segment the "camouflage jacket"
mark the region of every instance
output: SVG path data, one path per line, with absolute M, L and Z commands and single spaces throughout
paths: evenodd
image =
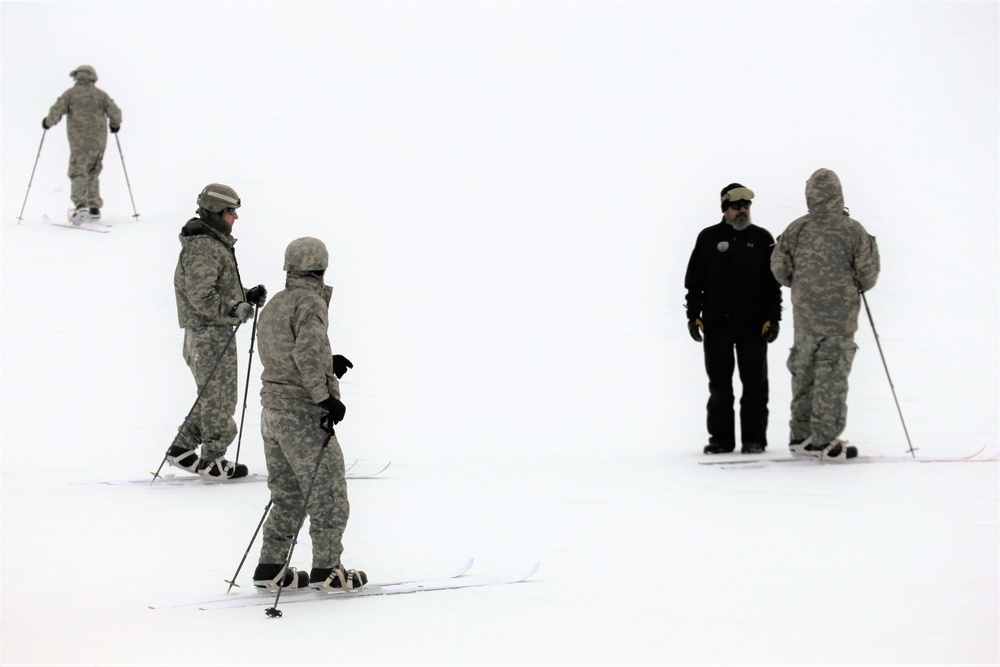
M 771 270 L 780 284 L 791 288 L 795 333 L 824 336 L 848 336 L 857 331 L 861 293 L 870 290 L 876 283 L 880 270 L 880 258 L 876 241 L 859 222 L 849 217 L 844 205 L 844 198 L 839 178 L 831 170 L 819 169 L 808 179 L 806 189 L 806 198 L 809 212 L 791 223 L 778 238 L 771 257 Z
M 333 289 L 324 284 L 321 277 L 309 273 L 289 272 L 285 288 L 269 300 L 259 315 L 257 332 L 259 354 L 263 367 L 261 397 L 262 407 L 288 410 L 313 412 L 320 417 L 325 411 L 316 405 L 330 396 L 340 397 L 339 382 L 333 372 L 331 347 L 328 334 L 329 324 L 329 304 Z
M 67 132 L 71 151 L 86 150 L 105 150 L 108 132 L 106 119 L 113 125 L 122 125 L 122 112 L 109 95 L 89 81 L 78 81 L 75 85 L 64 92 L 50 109 L 45 121 L 49 127 L 56 125 L 64 115 L 68 115 Z
M 234 247 L 236 239 L 218 227 L 224 223 L 213 223 L 201 217 L 195 217 L 188 221 L 181 230 L 179 237 L 182 246 L 174 274 L 174 285 L 179 327 L 184 328 L 199 328 L 211 325 L 239 325 L 239 318 L 228 316 L 234 304 L 245 300 L 245 294 L 241 282 Z

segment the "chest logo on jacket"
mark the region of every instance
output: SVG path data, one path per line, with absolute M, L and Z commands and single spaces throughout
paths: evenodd
M 730 245 L 728 241 L 720 241 L 717 246 L 717 250 L 720 252 L 725 252 L 729 250 Z

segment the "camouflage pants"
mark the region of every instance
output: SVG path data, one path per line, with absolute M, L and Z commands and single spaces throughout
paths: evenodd
M 71 199 L 75 207 L 83 206 L 100 208 L 104 205 L 100 195 L 99 176 L 103 167 L 103 149 L 97 149 L 83 150 L 72 150 L 69 164 L 68 175 L 71 181 Z
M 202 444 L 201 457 L 207 459 L 221 458 L 237 435 L 237 428 L 234 418 L 237 404 L 238 386 L 238 370 L 236 346 L 233 329 L 228 326 L 210 326 L 200 329 L 185 328 L 183 356 L 194 377 L 201 396 L 191 415 L 179 428 L 178 444 L 190 450 Z
M 289 548 L 305 509 L 309 517 L 309 533 L 312 544 L 312 568 L 332 568 L 339 565 L 343 548 L 342 539 L 350 513 L 343 455 L 335 435 L 331 437 L 321 456 L 317 475 L 313 478 L 316 463 L 328 435 L 319 426 L 320 417 L 309 412 L 294 412 L 264 407 L 261 419 L 261 429 L 268 472 L 268 486 L 271 494 L 272 508 L 263 529 L 263 543 L 258 563 L 284 563 Z M 309 496 L 308 507 L 304 507 L 307 493 Z
M 792 390 L 790 431 L 792 440 L 803 439 L 813 436 L 814 443 L 824 444 L 840 436 L 846 427 L 848 379 L 857 349 L 853 336 L 833 337 L 800 335 L 796 334 L 787 364 L 792 377 Z

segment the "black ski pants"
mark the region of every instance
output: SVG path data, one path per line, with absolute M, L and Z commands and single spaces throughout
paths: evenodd
M 767 345 L 758 332 L 735 329 L 719 325 L 711 326 L 706 325 L 704 335 L 705 366 L 709 380 L 709 398 L 707 406 L 707 426 L 711 442 L 735 447 L 735 430 L 733 374 L 737 367 L 743 390 L 740 402 L 741 444 L 767 444 L 768 407 L 769 389 L 767 365 Z

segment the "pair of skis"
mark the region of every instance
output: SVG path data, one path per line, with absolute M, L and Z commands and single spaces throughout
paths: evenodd
M 47 214 L 43 215 L 43 221 L 47 224 L 53 226 L 74 229 L 99 233 L 109 233 L 111 225 L 100 221 L 92 219 L 86 209 L 77 214 L 73 209 L 69 210 L 67 223 L 52 221 Z
M 268 478 L 267 473 L 253 473 L 241 478 L 229 479 L 218 479 L 208 478 L 195 474 L 178 474 L 168 473 L 160 475 L 157 479 L 153 480 L 149 477 L 141 479 L 125 479 L 101 481 L 96 483 L 108 485 L 146 485 L 175 486 L 191 484 L 230 484 L 266 482 Z M 345 479 L 376 479 L 391 466 L 391 461 L 387 462 L 380 468 L 372 472 L 353 472 L 359 461 L 355 461 L 345 469 Z
M 1000 456 L 995 455 L 991 457 L 979 458 L 986 449 L 985 445 L 971 455 L 959 457 L 937 457 L 925 458 L 910 456 L 861 456 L 841 461 L 831 461 L 811 456 L 776 456 L 754 457 L 750 455 L 742 455 L 738 458 L 728 458 L 720 460 L 699 461 L 699 465 L 708 465 L 719 466 L 723 468 L 754 468 L 763 467 L 774 464 L 836 465 L 872 463 L 948 463 L 993 462 L 1000 460 Z
M 282 590 L 279 605 L 306 602 L 344 600 L 364 597 L 406 594 L 422 592 L 512 584 L 527 581 L 537 570 L 540 563 L 535 563 L 531 568 L 519 575 L 502 577 L 483 577 L 468 579 L 463 577 L 472 567 L 475 558 L 471 558 L 456 571 L 442 577 L 415 579 L 403 579 L 372 582 L 355 591 L 320 592 L 309 588 L 292 590 Z M 274 593 L 247 592 L 232 593 L 196 601 L 150 605 L 150 609 L 178 608 L 195 606 L 201 610 L 209 610 L 270 605 L 274 604 Z

